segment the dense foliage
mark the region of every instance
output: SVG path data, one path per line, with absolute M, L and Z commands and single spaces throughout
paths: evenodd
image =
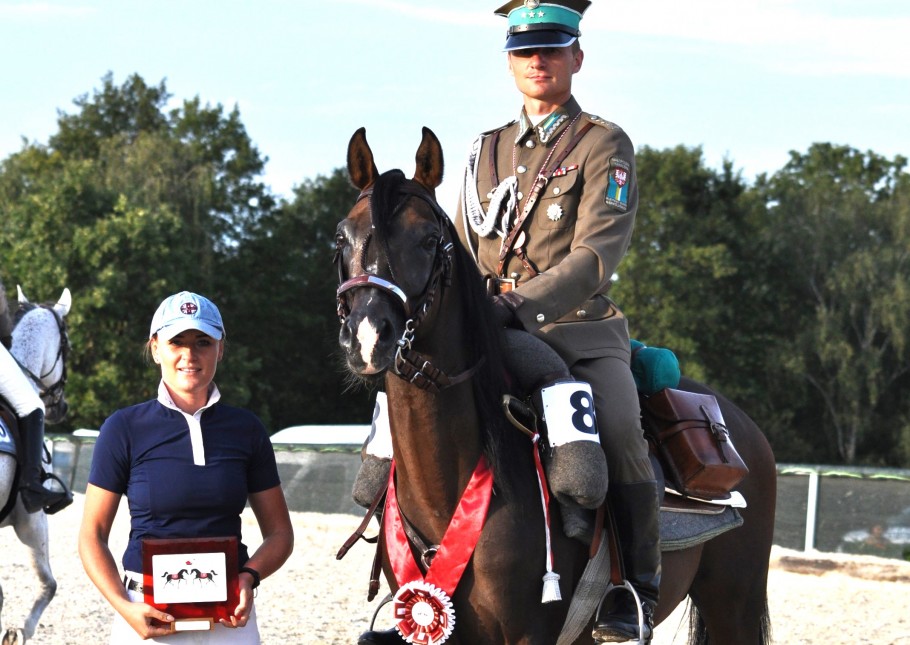
M 108 74 L 97 91 L 75 99 L 76 112 L 58 116 L 58 130 L 46 144 L 30 143 L 0 163 L 0 277 L 9 288 L 20 283 L 32 298 L 55 298 L 65 285 L 75 294 L 69 321 L 74 348 L 68 392 L 73 412 L 66 428 L 97 427 L 113 409 L 153 396 L 157 372 L 142 356 L 149 320 L 160 299 L 179 288 L 202 292 L 220 304 L 227 323 L 228 350 L 217 381 L 231 402 L 253 408 L 274 429 L 302 423 L 361 423 L 370 418 L 367 392 L 349 391 L 336 354 L 334 228 L 353 203 L 355 193 L 342 169 L 300 183 L 289 200 L 277 200 L 259 180 L 266 162 L 245 131 L 238 110 L 201 104 L 197 97 L 169 110 L 166 85 L 151 86 L 135 74 L 118 87 Z M 635 239 L 611 293 L 629 316 L 634 338 L 675 350 L 686 374 L 714 385 L 747 410 L 769 435 L 779 460 L 898 466 L 910 466 L 910 180 L 903 157 L 890 160 L 843 146 L 816 144 L 804 153 L 793 152 L 785 168 L 747 183 L 728 160 L 719 171 L 705 167 L 700 148 L 641 149 L 637 158 L 641 197 Z

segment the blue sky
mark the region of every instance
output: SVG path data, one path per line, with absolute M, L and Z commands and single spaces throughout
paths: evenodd
M 347 142 L 355 129 L 364 125 L 381 171 L 396 166 L 411 174 L 421 126 L 431 127 L 443 143 L 448 168 L 439 201 L 452 214 L 467 148 L 474 135 L 517 117 L 520 100 L 501 53 L 506 21 L 491 14 L 498 2 L 405 0 L 255 0 L 157 0 L 153 2 L 102 0 L 0 2 L 0 53 L 4 95 L 0 101 L 0 159 L 22 148 L 22 138 L 43 144 L 56 129 L 57 111 L 74 112 L 73 99 L 100 87 L 102 76 L 111 71 L 118 86 L 134 72 L 153 85 L 164 79 L 175 103 L 198 95 L 205 102 L 239 108 L 250 137 L 269 160 L 263 180 L 279 195 L 289 196 L 292 186 L 344 165 Z M 581 25 L 585 62 L 573 85 L 582 108 L 622 125 L 638 147 L 702 146 L 707 165 L 717 168 L 727 157 L 749 182 L 759 173 L 777 171 L 787 162 L 789 150 L 804 151 L 814 142 L 833 142 L 891 157 L 910 154 L 910 3 L 905 0 L 691 0 L 636 0 L 629 2 L 594 0 Z

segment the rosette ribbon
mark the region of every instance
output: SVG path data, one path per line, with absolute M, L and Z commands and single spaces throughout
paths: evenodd
M 442 645 L 450 636 L 455 626 L 455 616 L 451 598 L 473 553 L 485 522 L 492 494 L 493 474 L 482 455 L 450 521 L 437 552 L 424 576 L 412 554 L 398 505 L 395 484 L 395 464 L 393 459 L 385 508 L 384 536 L 390 564 L 399 587 L 394 599 L 394 612 L 397 620 L 396 628 L 404 640 L 414 645 Z

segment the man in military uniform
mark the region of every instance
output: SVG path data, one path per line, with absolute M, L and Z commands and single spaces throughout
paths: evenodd
M 508 68 L 524 101 L 518 120 L 479 136 L 472 149 L 457 217 L 459 234 L 492 286 L 498 321 L 507 327 L 523 329 L 544 340 L 566 361 L 574 378 L 592 384 L 599 435 L 607 459 L 610 484 L 608 498 L 617 521 L 626 576 L 639 595 L 645 614 L 644 640 L 650 640 L 660 577 L 660 558 L 658 529 L 659 491 L 642 432 L 637 394 L 630 368 L 630 339 L 626 319 L 607 295 L 614 273 L 629 245 L 638 203 L 638 189 L 633 144 L 621 127 L 583 111 L 572 94 L 572 76 L 581 70 L 584 54 L 578 43 L 579 25 L 590 0 L 513 0 L 494 12 L 509 19 L 506 46 Z M 617 591 L 609 596 L 593 632 L 597 642 L 619 642 L 639 638 L 637 611 L 632 594 Z

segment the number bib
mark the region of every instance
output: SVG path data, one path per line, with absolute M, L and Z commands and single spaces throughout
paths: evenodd
M 588 383 L 577 381 L 554 384 L 541 390 L 544 415 L 547 426 L 549 446 L 555 447 L 568 443 L 579 441 L 589 441 L 600 443 L 596 423 L 592 390 Z

